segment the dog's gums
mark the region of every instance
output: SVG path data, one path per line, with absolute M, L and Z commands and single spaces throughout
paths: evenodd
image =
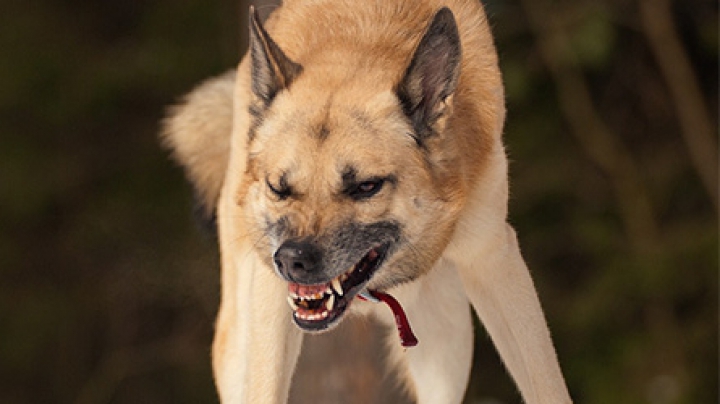
M 390 245 L 386 244 L 371 249 L 360 261 L 346 272 L 324 284 L 310 285 L 303 285 L 290 282 L 288 286 L 288 302 L 292 309 L 294 320 L 299 327 L 308 331 L 318 331 L 325 330 L 341 317 L 354 297 L 361 291 L 384 260 Z

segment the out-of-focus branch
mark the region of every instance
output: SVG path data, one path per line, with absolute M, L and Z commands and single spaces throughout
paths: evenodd
M 588 85 L 576 61 L 563 25 L 552 19 L 552 14 L 544 12 L 540 0 L 521 0 L 537 39 L 542 56 L 552 75 L 557 89 L 560 106 L 570 125 L 573 133 L 590 158 L 607 173 L 613 186 L 623 222 L 636 255 L 653 260 L 658 259 L 662 243 L 658 222 L 653 212 L 650 196 L 640 171 L 630 152 L 618 136 L 605 123 L 594 105 Z M 687 374 L 688 364 L 679 341 L 680 327 L 674 313 L 672 303 L 667 296 L 657 298 L 646 307 L 646 322 L 655 344 L 666 349 L 658 354 L 665 370 L 679 376 Z
M 537 39 L 541 55 L 553 78 L 557 90 L 560 107 L 570 126 L 571 131 L 592 161 L 600 167 L 610 178 L 628 237 L 636 250 L 646 252 L 658 246 L 659 231 L 648 192 L 641 177 L 640 171 L 627 148 L 605 123 L 594 105 L 588 85 L 578 66 L 563 26 L 554 20 L 551 14 L 544 11 L 541 3 L 536 0 L 523 0 L 522 4 L 532 29 Z
M 683 139 L 688 149 L 691 160 L 717 210 L 718 206 L 718 147 L 712 122 L 707 111 L 697 79 L 694 74 L 688 57 L 680 41 L 672 16 L 670 0 L 640 0 L 639 5 L 643 31 L 657 60 L 660 69 L 671 92 L 680 123 Z

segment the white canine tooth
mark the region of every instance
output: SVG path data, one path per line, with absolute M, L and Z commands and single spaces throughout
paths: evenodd
M 325 304 L 326 309 L 329 311 L 333 310 L 335 301 L 335 295 L 331 293 L 328 299 Z
M 334 278 L 331 283 L 332 283 L 332 287 L 338 294 L 338 295 L 342 297 L 344 294 L 340 280 L 338 278 Z
M 289 297 L 288 295 L 287 300 L 291 308 L 296 311 L 299 307 L 298 306 L 295 302 L 293 298 L 290 295 Z

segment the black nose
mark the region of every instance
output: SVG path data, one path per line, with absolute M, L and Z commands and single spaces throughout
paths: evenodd
M 313 242 L 289 240 L 282 244 L 274 254 L 274 262 L 279 272 L 284 276 L 290 280 L 300 282 L 306 280 L 319 271 L 322 257 L 320 250 Z

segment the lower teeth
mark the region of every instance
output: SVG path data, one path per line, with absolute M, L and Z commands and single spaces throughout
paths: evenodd
M 300 319 L 312 321 L 318 320 L 326 318 L 329 314 L 329 312 L 327 311 L 323 311 L 319 313 L 309 314 L 304 313 L 296 312 L 296 316 L 300 318 Z
M 314 299 L 308 299 L 294 298 L 291 294 L 287 298 L 288 304 L 295 313 L 297 317 L 306 320 L 318 320 L 326 318 L 334 308 L 336 303 L 336 297 L 334 293 L 330 293 Z M 320 302 L 323 298 L 326 299 L 322 303 Z

